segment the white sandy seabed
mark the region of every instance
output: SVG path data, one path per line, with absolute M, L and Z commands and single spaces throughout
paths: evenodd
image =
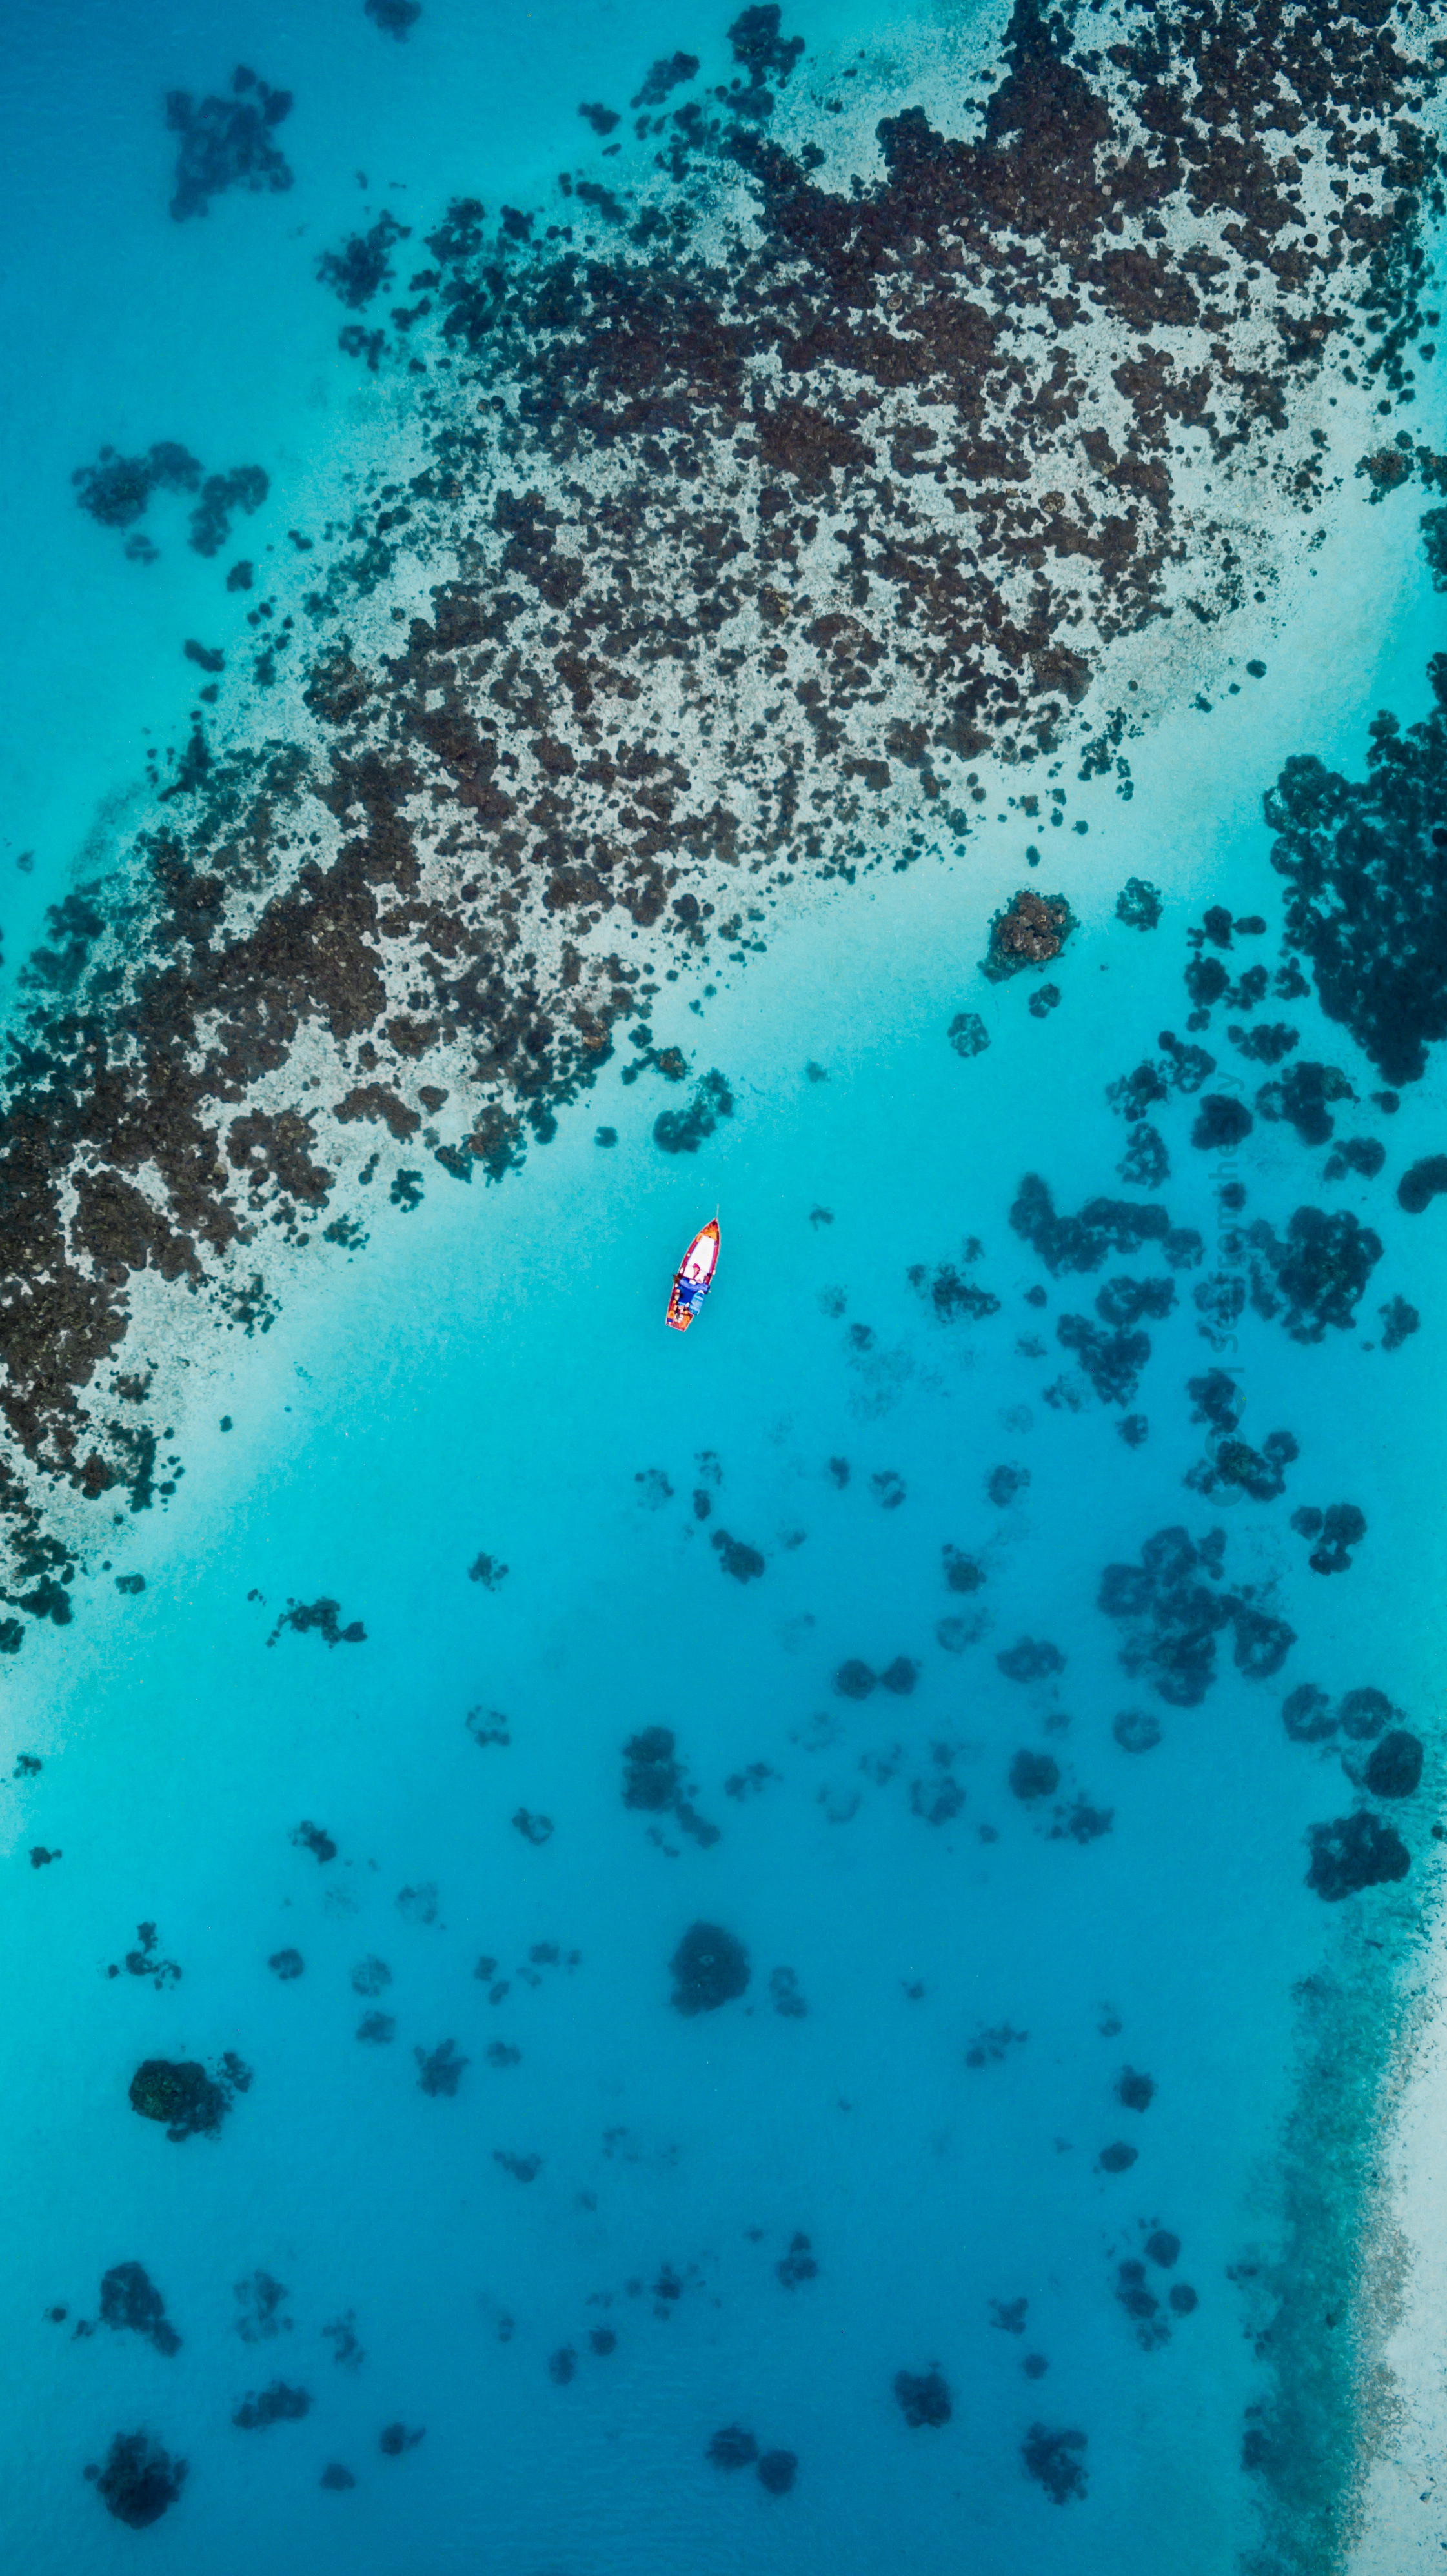
M 1414 2014 L 1415 2027 L 1396 2075 L 1392 2102 L 1384 2107 L 1385 2139 L 1378 2211 L 1364 2262 L 1365 2277 L 1396 2312 L 1379 2358 L 1380 2382 L 1373 2411 L 1382 2427 L 1362 2472 L 1357 2518 L 1358 2535 L 1348 2562 L 1351 2576 L 1412 2576 L 1412 2571 L 1440 2566 L 1447 2543 L 1442 2539 L 1443 2461 L 1447 2438 L 1447 2366 L 1443 2354 L 1443 2322 L 1447 2315 L 1447 1959 L 1427 1960 Z

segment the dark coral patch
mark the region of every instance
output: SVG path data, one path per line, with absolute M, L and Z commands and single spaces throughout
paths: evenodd
M 1254 1123 L 1251 1111 L 1239 1099 L 1223 1094 L 1206 1094 L 1202 1098 L 1191 1132 L 1191 1144 L 1201 1150 L 1231 1154 L 1251 1131 Z
M 1054 1795 L 1060 1783 L 1060 1766 L 1050 1755 L 1022 1749 L 1013 1757 L 1009 1772 L 1009 1783 L 1012 1793 L 1024 1803 L 1033 1803 Z
M 1437 704 L 1427 717 L 1403 731 L 1396 718 L 1385 714 L 1373 719 L 1366 780 L 1351 781 L 1308 754 L 1289 759 L 1265 801 L 1266 821 L 1277 834 L 1271 862 L 1287 881 L 1286 936 L 1310 961 L 1322 1006 L 1328 1016 L 1347 1027 L 1390 1084 L 1417 1080 L 1425 1070 L 1428 1045 L 1447 1035 L 1447 928 L 1443 914 L 1444 854 L 1442 819 L 1447 813 L 1447 657 L 1436 655 L 1428 667 Z
M 705 1922 L 696 1922 L 683 1936 L 669 1965 L 675 1986 L 671 2000 L 675 2009 L 686 2017 L 711 2012 L 744 1994 L 750 1981 L 749 1955 L 743 1944 L 725 1929 Z
M 233 188 L 254 192 L 284 192 L 293 186 L 292 174 L 274 139 L 275 130 L 291 113 L 292 93 L 271 87 L 243 65 L 232 74 L 230 94 L 196 99 L 188 91 L 170 91 L 165 101 L 167 126 L 179 139 L 170 214 L 178 221 L 207 212 L 212 198 Z
M 1045 964 L 1058 956 L 1076 921 L 1064 896 L 1043 897 L 1023 888 L 991 922 L 989 947 L 982 971 L 993 980 L 1004 980 L 1029 967 Z
M 301 2420 L 310 2410 L 312 2401 L 308 2391 L 277 2379 L 262 2390 L 248 2395 L 233 2411 L 231 2422 L 240 2429 L 265 2429 L 278 2422 Z
M 1327 1902 L 1336 1902 L 1372 1886 L 1398 1882 L 1408 1874 L 1411 1856 L 1397 1831 L 1364 1809 L 1347 1817 L 1310 1827 L 1308 1836 L 1311 1858 L 1305 1883 Z
M 1042 2485 L 1052 2501 L 1062 2506 L 1073 2498 L 1083 2498 L 1087 2488 L 1087 2474 L 1084 2459 L 1088 2436 L 1077 2428 L 1052 2428 L 1038 2422 L 1031 2426 L 1020 2449 L 1024 2473 Z
M 87 2467 L 84 2476 L 93 2481 L 109 2513 L 132 2529 L 150 2528 L 177 2501 L 187 2474 L 187 2462 L 172 2456 L 156 2437 L 144 2431 L 114 2436 L 103 2467 Z
M 133 2108 L 142 2117 L 165 2126 L 168 2138 L 178 2143 L 193 2135 L 217 2135 L 231 2103 L 227 2085 L 212 2079 L 197 2061 L 144 2060 L 130 2081 L 129 2096 Z
M 1153 929 L 1159 924 L 1162 908 L 1161 891 L 1148 881 L 1132 875 L 1117 898 L 1115 909 L 1116 917 L 1126 925 L 1143 931 Z
M 1424 1753 L 1421 1741 L 1407 1730 L 1394 1729 L 1380 1737 L 1373 1747 L 1362 1774 L 1363 1784 L 1373 1796 L 1396 1799 L 1412 1796 L 1419 1786 L 1423 1767 Z
M 1194 1707 L 1205 1695 L 1215 1675 L 1218 1637 L 1224 1629 L 1234 1629 L 1234 1661 L 1251 1678 L 1269 1678 L 1282 1666 L 1295 1634 L 1277 1615 L 1263 1611 L 1247 1594 L 1238 1595 L 1219 1589 L 1225 1534 L 1215 1531 L 1198 1546 L 1180 1525 L 1157 1532 L 1142 1548 L 1139 1567 L 1115 1563 L 1104 1570 L 1098 1597 L 1100 1609 L 1125 1628 L 1120 1660 L 1128 1674 L 1145 1676 L 1168 1704 Z
M 113 2267 L 102 2278 L 100 2294 L 100 2320 L 115 2329 L 138 2333 L 163 2355 L 172 2357 L 180 2348 L 182 2340 L 165 2315 L 164 2299 L 140 2264 L 129 2260 Z
M 1413 1164 L 1400 1180 L 1396 1194 L 1399 1205 L 1408 1213 L 1417 1214 L 1424 1211 L 1436 1195 L 1447 1191 L 1447 1156 L 1438 1154 L 1422 1158 Z
M 902 2370 L 895 2376 L 894 2393 L 907 2425 L 914 2429 L 926 2427 L 939 2428 L 950 2421 L 953 2410 L 950 2390 L 944 2376 L 935 2365 L 918 2374 Z
M 1057 1213 L 1048 1184 L 1032 1173 L 1024 1178 L 1010 1211 L 1010 1222 L 1055 1276 L 1067 1272 L 1092 1272 L 1102 1267 L 1107 1255 L 1133 1253 L 1149 1242 L 1162 1244 L 1171 1230 L 1165 1208 L 1098 1197 L 1086 1202 L 1074 1219 Z
M 741 2425 L 733 2424 L 722 2428 L 712 2436 L 707 2446 L 706 2457 L 714 2466 L 730 2471 L 755 2464 L 759 2456 L 757 2440 L 751 2431 Z

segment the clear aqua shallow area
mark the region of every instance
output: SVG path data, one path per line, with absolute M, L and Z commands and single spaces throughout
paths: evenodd
M 1265 2453 L 1278 2566 L 1306 2564 L 1360 2415 L 1324 2333 L 1352 2332 L 1369 2102 L 1434 1864 L 1435 1642 L 1423 1580 L 1440 1544 L 1437 1237 L 1395 1185 L 1444 1143 L 1437 1068 L 1382 1110 L 1382 1076 L 1306 994 L 1290 998 L 1300 1057 L 1345 1069 L 1325 1135 L 1279 1116 L 1193 1143 L 1202 1096 L 1256 1098 L 1266 1062 L 1203 1078 L 1150 1106 L 1166 1168 L 1119 1179 L 1134 1127 L 1106 1090 L 1186 1026 L 1188 961 L 1275 962 L 1281 898 L 1260 799 L 1295 752 L 1361 775 L 1375 709 L 1421 718 L 1439 617 L 1407 497 L 1349 500 L 1246 690 L 1167 715 L 1131 752 L 1134 795 L 1077 780 L 1036 882 L 1077 916 L 1051 977 L 981 978 L 989 923 L 1027 870 L 1019 776 L 1002 775 L 962 852 L 840 889 L 711 989 L 664 988 L 650 1042 L 722 1073 L 730 1106 L 693 1157 L 659 1151 L 654 1121 L 676 1096 L 617 1056 L 520 1175 L 379 1207 L 367 1248 L 291 1278 L 271 1329 L 196 1358 L 175 1495 L 94 1550 L 71 1625 L 35 1629 L 4 1680 L 7 2198 L 13 2226 L 0 2303 L 1 2473 L 16 2564 L 596 2576 L 1230 2569 L 1260 2544 Z M 350 7 L 279 19 L 34 22 L 10 277 L 38 354 L 8 416 L 26 492 L 10 685 L 17 958 L 107 794 L 140 793 L 139 728 L 174 733 L 190 701 L 178 638 L 229 646 L 247 608 L 175 535 L 156 564 L 126 563 L 72 504 L 69 474 L 98 448 L 175 435 L 215 468 L 261 460 L 276 490 L 246 541 L 281 544 L 291 508 L 388 433 L 301 258 L 349 222 L 358 161 L 430 193 L 526 191 L 575 140 L 576 95 L 612 97 L 691 32 L 661 10 L 493 20 L 431 6 L 400 45 Z M 165 217 L 157 93 L 220 80 L 235 56 L 295 88 L 293 193 L 226 199 L 188 232 Z M 1274 1230 L 1307 1201 L 1376 1231 L 1355 1325 L 1299 1333 L 1195 1298 L 1206 1276 L 1253 1277 L 1232 1189 Z M 1401 1826 L 1411 1870 L 1337 1904 L 1307 1884 L 1311 1829 L 1361 1812 Z M 661 1328 L 670 1268 L 717 1201 L 724 1233 L 717 1293 L 686 1342 Z M 1386 1730 L 1426 1747 L 1422 1784 L 1373 1799 L 1364 1771 Z M 164 2511 L 116 2515 L 149 2462 Z M 1359 1134 L 1383 1156 L 1326 1167 Z

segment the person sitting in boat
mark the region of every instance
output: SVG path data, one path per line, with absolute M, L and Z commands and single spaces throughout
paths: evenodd
M 708 1281 L 700 1274 L 699 1265 L 695 1261 L 691 1272 L 682 1270 L 676 1275 L 674 1285 L 677 1302 L 685 1311 L 694 1312 L 700 1307 L 707 1292 Z

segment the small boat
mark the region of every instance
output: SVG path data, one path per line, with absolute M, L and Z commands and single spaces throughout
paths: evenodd
M 716 1216 L 692 1240 L 674 1277 L 666 1318 L 667 1326 L 680 1332 L 685 1332 L 703 1304 L 712 1284 L 720 1248 L 720 1227 Z

